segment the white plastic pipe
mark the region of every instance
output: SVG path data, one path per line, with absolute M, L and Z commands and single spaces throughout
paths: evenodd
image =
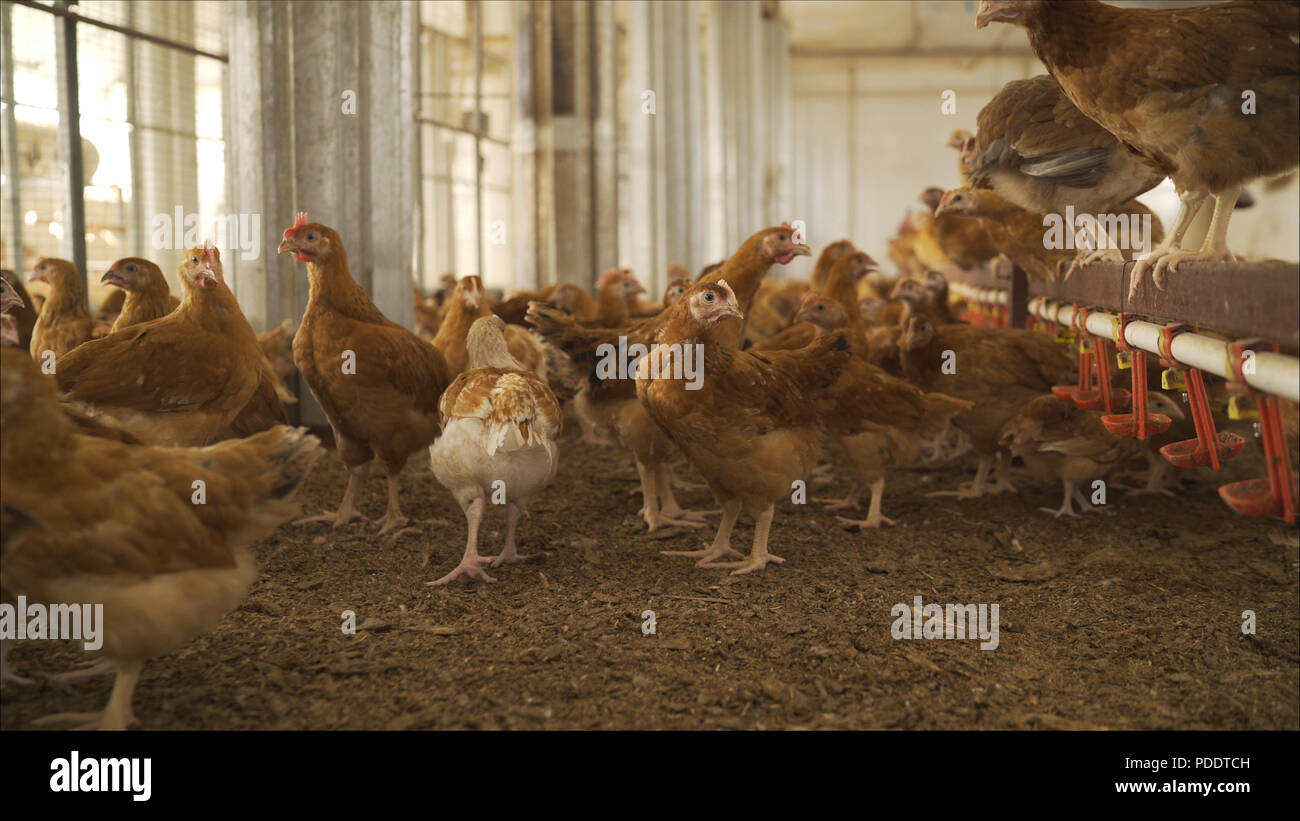
M 1236 380 L 1231 364 L 1227 342 L 1192 332 L 1182 332 L 1173 336 L 1170 352 L 1178 362 L 1228 380 Z M 1259 391 L 1300 403 L 1300 359 L 1272 352 L 1256 352 L 1254 374 L 1245 374 L 1247 384 Z M 1159 341 L 1163 325 L 1133 319 L 1125 327 L 1125 339 L 1130 346 L 1161 356 Z M 1030 300 L 1028 308 L 1032 315 L 1072 327 L 1075 311 L 1074 305 L 1036 297 Z M 1113 340 L 1119 323 L 1118 316 L 1100 311 L 1089 311 L 1086 326 L 1091 334 Z
M 1004 290 L 985 287 L 973 286 L 958 282 L 954 282 L 949 285 L 951 292 L 965 299 L 986 304 L 994 304 L 1004 306 L 1008 304 L 1008 292 Z

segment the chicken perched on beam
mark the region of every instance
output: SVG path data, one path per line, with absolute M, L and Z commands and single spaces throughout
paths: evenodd
M 109 437 L 87 435 L 62 412 L 52 383 L 28 357 L 11 357 L 6 350 L 0 374 L 0 418 L 6 431 L 22 431 L 0 440 L 0 503 L 3 507 L 1 585 L 5 591 L 47 602 L 92 602 L 102 604 L 100 655 L 111 662 L 118 675 L 103 714 L 50 716 L 46 720 L 91 720 L 102 729 L 124 729 L 136 722 L 131 700 L 144 661 L 177 650 L 213 628 L 245 595 L 257 573 L 250 547 L 298 510 L 293 497 L 323 449 L 304 429 L 280 427 L 247 439 L 200 448 L 162 448 L 126 444 Z
M 997 21 L 1025 28 L 1031 46 L 1074 105 L 1175 183 L 1181 198 L 1179 214 L 1165 241 L 1133 268 L 1129 294 L 1133 297 L 1150 268 L 1157 287 L 1164 287 L 1165 273 L 1186 262 L 1233 260 L 1226 241 L 1229 220 L 1243 184 L 1255 178 L 1285 173 L 1300 163 L 1300 5 L 1293 2 L 1233 2 L 1178 9 L 1118 8 L 1093 0 L 982 0 L 976 22 L 978 29 Z M 1200 249 L 1183 251 L 1180 244 L 1192 220 L 1210 197 L 1215 201 L 1210 229 Z
M 1007 83 L 979 113 L 971 164 L 970 186 L 989 187 L 1030 213 L 1065 215 L 1067 208 L 1090 216 L 1152 213 L 1133 199 L 1159 184 L 1164 177 L 1143 159 L 1129 150 L 1110 133 L 1079 111 L 1049 74 Z M 1080 245 L 1076 261 L 1067 272 L 1067 277 L 1080 265 L 1099 260 L 1124 261 L 1118 249 L 1110 247 L 1103 225 L 1097 223 L 1094 251 Z
M 636 395 L 660 429 L 670 435 L 722 505 L 722 519 L 712 544 L 704 550 L 669 554 L 697 557 L 699 566 L 734 567 L 734 574 L 748 573 L 785 560 L 768 552 L 768 542 L 776 502 L 789 497 L 795 480 L 806 479 L 821 456 L 826 394 L 853 356 L 844 334 L 824 335 L 803 349 L 756 354 L 736 349 L 727 339 L 727 323 L 743 320 L 738 296 L 724 279 L 698 284 L 665 314 L 656 335 L 657 346 L 637 364 Z M 742 511 L 754 517 L 756 524 L 752 552 L 746 561 L 725 564 L 718 560 L 739 554 L 730 547 L 731 532 Z M 684 357 L 699 362 L 702 347 L 703 377 L 697 383 L 681 377 L 693 367 Z
M 219 253 L 211 244 L 190 249 L 178 271 L 185 295 L 179 307 L 165 316 L 120 330 L 82 345 L 58 359 L 56 377 L 64 400 L 77 404 L 92 415 L 103 416 L 148 444 L 193 446 L 211 443 L 235 421 L 263 382 L 265 360 L 252 329 L 222 277 Z
M 278 249 L 307 264 L 310 293 L 308 305 L 293 342 L 294 362 L 323 409 L 334 433 L 339 456 L 350 473 L 347 488 L 337 513 L 313 517 L 303 521 L 329 521 L 336 527 L 355 520 L 367 520 L 356 507 L 361 484 L 376 456 L 387 468 L 388 499 L 385 516 L 380 521 L 380 533 L 388 533 L 409 523 L 400 508 L 400 474 L 411 454 L 430 445 L 439 434 L 438 401 L 450 380 L 444 356 L 433 345 L 385 317 L 351 275 L 346 250 L 338 233 L 300 213 L 293 225 L 286 229 Z
M 505 337 L 506 324 L 498 317 L 491 315 L 475 320 L 468 333 L 468 369 L 461 373 L 444 392 L 439 407 L 442 434 L 430 449 L 433 471 L 440 482 L 451 492 L 467 518 L 468 530 L 466 550 L 458 567 L 429 585 L 442 585 L 455 580 L 494 582 L 480 564 L 490 562 L 493 567 L 527 559 L 517 553 L 516 537 L 518 522 L 530 499 L 551 481 L 558 466 L 558 450 L 555 440 L 562 423 L 560 407 L 544 380 L 526 369 L 510 354 Z M 504 552 L 495 557 L 480 557 L 477 551 L 478 532 L 487 506 L 497 493 L 504 493 L 506 528 Z
M 30 352 L 34 358 L 41 359 L 50 350 L 56 361 L 82 343 L 92 338 L 94 322 L 86 306 L 84 284 L 81 276 L 72 263 L 66 260 L 46 257 L 38 260 L 28 278 L 32 282 L 45 282 L 50 287 L 32 332 Z
M 101 283 L 121 289 L 125 296 L 121 309 L 112 325 L 112 331 L 117 331 L 164 316 L 179 306 L 180 301 L 172 295 L 165 277 L 157 265 L 146 259 L 133 257 L 116 260 L 101 277 Z

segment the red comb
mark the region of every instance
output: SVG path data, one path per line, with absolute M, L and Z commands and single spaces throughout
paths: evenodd
M 210 240 L 205 240 L 204 247 L 204 253 L 206 260 L 210 265 L 216 262 L 218 258 L 218 251 L 217 249 Z
M 284 231 L 283 237 L 288 238 L 294 234 L 308 223 L 308 216 L 306 212 L 298 212 L 294 224 L 289 228 Z

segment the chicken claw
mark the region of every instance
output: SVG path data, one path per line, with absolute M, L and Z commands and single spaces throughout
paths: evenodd
M 877 512 L 869 515 L 866 519 L 860 520 L 851 519 L 846 517 L 836 516 L 837 521 L 847 526 L 851 526 L 855 525 L 863 529 L 880 527 L 882 523 L 891 526 L 897 525 L 895 521 Z
M 709 546 L 698 550 L 688 551 L 660 551 L 660 555 L 669 556 L 683 556 L 697 558 L 696 567 L 712 566 L 720 558 L 731 558 L 742 559 L 744 555 L 725 544 L 721 547 Z
M 741 575 L 764 569 L 770 563 L 783 564 L 784 558 L 764 552 L 760 555 L 753 554 L 742 562 L 716 563 L 702 566 L 721 568 L 735 568 L 730 575 Z
M 445 585 L 453 581 L 478 581 L 488 583 L 495 583 L 497 579 L 487 574 L 481 567 L 481 562 L 487 561 L 489 557 L 466 556 L 455 569 L 439 579 L 424 583 L 428 586 L 432 587 Z
M 365 524 L 369 523 L 370 519 L 358 511 L 352 511 L 349 515 L 340 510 L 338 513 L 327 513 L 299 519 L 292 522 L 294 526 L 326 522 L 337 528 L 353 522 L 359 522 Z

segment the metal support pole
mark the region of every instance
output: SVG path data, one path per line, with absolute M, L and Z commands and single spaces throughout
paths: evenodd
M 14 70 L 12 20 L 12 5 L 5 3 L 0 9 L 0 77 L 2 81 L 0 95 L 6 102 L 3 117 L 3 139 L 7 148 L 4 172 L 9 186 L 7 207 L 9 211 L 9 243 L 15 273 L 21 276 L 24 270 L 24 251 L 22 241 L 24 230 L 23 214 L 21 208 L 21 188 L 19 172 L 17 130 L 15 106 Z
M 59 138 L 67 179 L 67 199 L 65 203 L 64 247 L 83 280 L 83 301 L 89 291 L 85 286 L 87 259 L 85 237 L 84 180 L 83 161 L 80 132 L 79 93 L 77 66 L 76 18 L 65 15 L 56 20 L 56 52 L 59 75 Z M 66 0 L 60 0 L 54 9 L 65 12 L 69 4 Z

